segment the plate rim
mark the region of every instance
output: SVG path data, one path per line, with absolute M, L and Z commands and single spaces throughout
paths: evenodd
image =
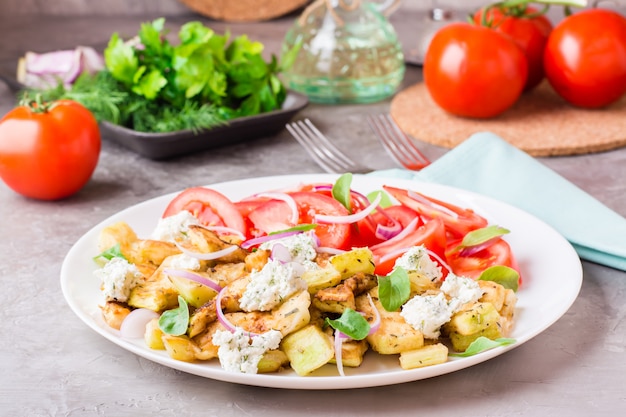
M 110 224 L 112 219 L 126 216 L 134 210 L 140 210 L 153 205 L 163 205 L 180 191 L 176 191 L 149 199 L 127 207 L 98 222 L 74 243 L 64 259 L 60 273 L 62 291 L 65 299 L 76 316 L 94 331 L 122 348 L 161 365 L 206 378 L 245 385 L 274 388 L 311 390 L 350 389 L 392 385 L 435 377 L 464 369 L 486 361 L 518 347 L 540 334 L 556 322 L 567 312 L 578 296 L 582 285 L 583 274 L 581 261 L 570 243 L 552 227 L 536 217 L 512 205 L 484 195 L 454 187 L 417 180 L 411 180 L 377 176 L 355 175 L 353 182 L 370 181 L 419 186 L 438 190 L 443 193 L 456 193 L 489 205 L 505 207 L 515 213 L 522 214 L 546 231 L 559 242 L 568 255 L 573 274 L 568 277 L 566 296 L 558 310 L 531 332 L 520 338 L 514 344 L 493 349 L 468 358 L 450 358 L 446 363 L 412 370 L 403 370 L 399 368 L 388 375 L 366 374 L 349 375 L 345 377 L 335 376 L 306 376 L 271 374 L 241 374 L 229 372 L 215 366 L 215 360 L 208 363 L 188 363 L 174 360 L 159 351 L 155 351 L 146 347 L 142 339 L 131 341 L 120 338 L 115 330 L 105 328 L 97 323 L 97 319 L 86 313 L 73 295 L 69 276 L 70 262 L 75 256 L 90 257 L 82 252 L 82 246 L 96 235 L 103 226 Z M 337 178 L 339 174 L 297 174 L 248 178 L 205 185 L 219 190 L 247 184 L 267 183 L 272 184 L 294 184 L 313 180 L 322 181 L 331 181 Z M 95 302 L 93 307 L 98 308 Z

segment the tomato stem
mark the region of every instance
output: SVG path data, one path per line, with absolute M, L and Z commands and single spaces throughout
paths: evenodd
M 26 92 L 23 97 L 20 101 L 19 105 L 27 107 L 31 112 L 36 113 L 46 113 L 52 110 L 56 106 L 57 102 L 47 102 L 43 101 L 41 93 L 37 93 L 33 99 L 30 98 Z

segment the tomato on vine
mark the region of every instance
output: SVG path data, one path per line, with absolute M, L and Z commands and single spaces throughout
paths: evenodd
M 97 165 L 100 153 L 101 141 L 98 124 L 91 112 L 81 105 L 73 101 L 63 100 L 50 103 L 43 103 L 39 100 L 24 102 L 5 115 L 0 121 L 0 178 L 14 191 L 27 197 L 44 200 L 56 200 L 68 197 L 79 191 L 90 179 Z
M 473 118 L 489 118 L 499 115 L 511 107 L 517 100 L 521 94 L 527 79 L 528 67 L 525 55 L 516 43 L 508 37 L 488 28 L 467 23 L 453 23 L 442 28 L 434 36 L 427 50 L 423 66 L 424 82 L 432 98 L 441 108 L 454 115 Z
M 569 16 L 557 25 L 550 36 L 545 50 L 544 63 L 547 78 L 556 92 L 571 104 L 585 108 L 599 108 L 609 105 L 622 97 L 626 91 L 626 18 L 616 12 L 606 9 L 595 8 L 582 11 Z
M 545 15 L 543 10 L 541 11 L 524 3 L 517 5 L 509 6 L 499 3 L 483 7 L 473 14 L 473 21 L 477 24 L 485 26 L 505 35 L 510 36 L 523 51 L 527 59 L 528 75 L 523 91 L 529 91 L 538 85 L 544 78 L 543 58 L 545 46 L 553 27 L 552 23 Z

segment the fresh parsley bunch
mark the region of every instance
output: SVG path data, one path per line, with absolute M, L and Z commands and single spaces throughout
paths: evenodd
M 212 128 L 225 123 L 231 119 L 279 109 L 286 98 L 286 89 L 277 76 L 282 69 L 274 56 L 269 63 L 262 58 L 263 44 L 251 41 L 245 34 L 230 40 L 230 34 L 219 35 L 199 22 L 189 22 L 182 26 L 178 34 L 179 43 L 175 45 L 167 41 L 164 17 L 142 25 L 136 37 L 125 41 L 116 32 L 112 35 L 104 52 L 105 69 L 94 75 L 83 73 L 69 90 L 60 86 L 44 93 L 44 99 L 69 98 L 80 102 L 92 111 L 98 120 L 106 120 L 138 131 L 151 132 L 167 132 L 186 129 L 199 130 Z

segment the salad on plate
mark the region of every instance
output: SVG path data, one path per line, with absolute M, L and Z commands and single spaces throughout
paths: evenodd
M 507 337 L 513 328 L 520 274 L 513 252 L 504 237 L 510 231 L 492 223 L 472 210 L 445 202 L 413 190 L 388 186 L 365 195 L 352 188 L 352 175 L 347 173 L 332 183 L 307 183 L 277 190 L 260 191 L 235 202 L 215 189 L 192 186 L 171 199 L 150 236 L 138 236 L 130 225 L 122 221 L 105 226 L 99 233 L 96 277 L 100 280 L 102 317 L 107 325 L 119 331 L 120 338 L 143 338 L 148 348 L 165 351 L 173 359 L 188 362 L 218 361 L 225 371 L 250 374 L 279 372 L 290 367 L 297 375 L 306 376 L 331 363 L 342 376 L 345 368 L 360 367 L 367 351 L 388 357 L 397 355 L 401 369 L 412 369 L 444 363 L 452 356 L 468 356 L 516 341 Z

